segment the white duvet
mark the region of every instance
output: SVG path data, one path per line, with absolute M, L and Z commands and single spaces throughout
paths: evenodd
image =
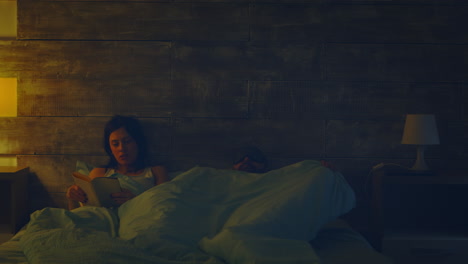
M 312 240 L 323 225 L 352 209 L 355 203 L 354 193 L 341 174 L 325 168 L 317 161 L 308 160 L 262 174 L 253 174 L 230 170 L 221 170 L 203 167 L 196 167 L 179 175 L 173 181 L 154 187 L 114 210 L 95 207 L 84 207 L 70 211 L 54 208 L 47 208 L 34 212 L 20 243 L 21 247 L 30 263 L 162 263 L 259 263 L 318 263 L 318 257 L 308 241 Z

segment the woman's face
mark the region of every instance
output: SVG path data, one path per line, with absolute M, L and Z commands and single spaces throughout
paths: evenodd
M 136 142 L 132 136 L 128 133 L 124 127 L 122 127 L 112 132 L 109 137 L 109 144 L 113 155 L 117 161 L 119 165 L 126 166 L 130 166 L 134 164 L 137 160 L 138 156 L 138 146 Z
M 233 169 L 236 170 L 249 172 L 254 173 L 258 173 L 263 172 L 263 171 L 265 168 L 265 164 L 263 163 L 258 162 L 251 159 L 247 156 L 237 163 L 233 165 Z

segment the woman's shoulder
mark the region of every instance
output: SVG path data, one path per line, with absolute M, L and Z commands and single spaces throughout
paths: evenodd
M 103 168 L 97 167 L 99 168 L 95 168 L 90 171 L 89 176 L 92 179 L 99 177 L 104 177 L 106 173 L 107 169 L 108 168 Z
M 161 165 L 156 165 L 158 166 L 154 166 L 150 167 L 152 172 L 153 172 L 153 174 L 167 173 L 167 171 L 165 167 Z
M 165 167 L 163 166 L 154 166 L 150 168 L 156 181 L 156 185 L 169 181 L 169 179 L 167 171 Z

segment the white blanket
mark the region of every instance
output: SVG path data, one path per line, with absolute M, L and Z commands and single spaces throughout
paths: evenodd
M 70 212 L 62 209 L 46 208 L 33 214 L 21 242 L 22 248 L 30 263 L 231 263 L 318 263 L 318 258 L 308 241 L 312 240 L 323 225 L 352 209 L 355 203 L 354 193 L 341 174 L 322 167 L 318 161 L 305 161 L 260 175 L 230 170 L 196 167 L 178 176 L 170 182 L 154 187 L 124 204 L 116 211 L 104 208 L 84 207 Z

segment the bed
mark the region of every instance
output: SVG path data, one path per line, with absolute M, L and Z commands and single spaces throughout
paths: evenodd
M 262 174 L 254 174 L 230 170 L 222 170 L 205 167 L 197 167 L 181 173 L 170 182 L 154 187 L 115 209 L 85 206 L 71 211 L 58 208 L 44 208 L 33 213 L 28 224 L 10 240 L 0 246 L 0 263 L 157 263 L 166 264 L 277 263 L 336 263 L 369 263 L 378 264 L 391 263 L 388 259 L 373 249 L 362 236 L 338 218 L 352 209 L 355 202 L 354 192 L 340 173 L 329 170 L 316 161 L 308 160 Z

